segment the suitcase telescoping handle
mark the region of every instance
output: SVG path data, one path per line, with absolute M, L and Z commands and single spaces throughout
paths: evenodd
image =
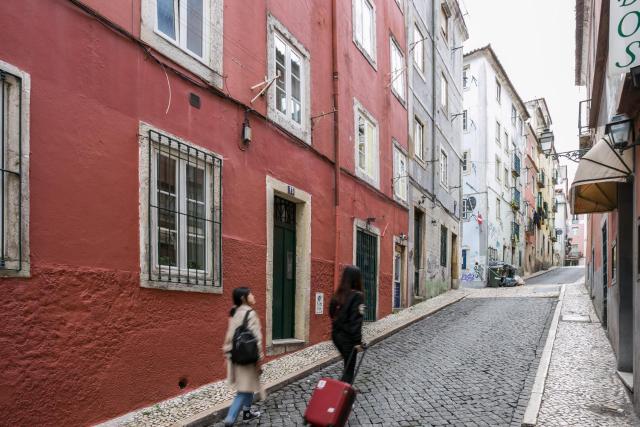
M 354 383 L 358 373 L 368 347 L 365 343 L 363 343 L 360 345 L 363 351 L 362 357 L 361 357 L 359 362 L 357 362 L 352 381 L 352 385 Z M 357 351 L 356 347 L 354 347 L 345 366 L 343 373 L 346 372 L 347 367 L 350 366 L 351 360 L 355 356 L 357 361 L 357 355 L 358 351 Z

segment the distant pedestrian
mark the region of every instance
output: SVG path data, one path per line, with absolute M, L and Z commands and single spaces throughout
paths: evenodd
M 331 300 L 329 310 L 332 321 L 332 339 L 343 359 L 345 368 L 342 381 L 350 384 L 353 382 L 356 363 L 356 354 L 352 354 L 354 350 L 359 351 L 363 349 L 362 334 L 363 316 L 365 310 L 361 270 L 355 266 L 346 266 L 343 272 L 339 286 Z
M 251 420 L 260 416 L 260 412 L 250 410 L 254 397 L 254 393 L 259 393 L 261 400 L 265 397 L 263 388 L 260 383 L 260 376 L 262 372 L 261 362 L 263 358 L 261 325 L 257 314 L 253 309 L 255 298 L 248 287 L 240 287 L 233 290 L 232 296 L 234 305 L 231 310 L 228 327 L 222 350 L 227 358 L 228 383 L 234 387 L 237 393 L 224 421 L 224 426 L 230 426 L 234 424 L 241 409 L 243 413 L 243 421 Z M 250 364 L 243 360 L 239 363 L 234 362 L 234 357 L 238 359 L 247 358 L 247 348 L 253 351 L 254 355 L 248 354 Z

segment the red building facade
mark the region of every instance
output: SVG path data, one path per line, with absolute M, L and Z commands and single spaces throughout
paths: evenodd
M 234 286 L 251 286 L 265 332 L 266 353 L 273 357 L 329 338 L 329 318 L 316 302 L 329 300 L 342 266 L 357 263 L 365 273 L 369 321 L 391 313 L 394 242 L 407 234 L 408 212 L 393 196 L 393 143 L 407 147 L 406 105 L 391 92 L 390 39 L 406 53 L 403 12 L 395 2 L 298 2 L 294 9 L 288 1 L 252 2 L 250 9 L 239 2 L 138 0 L 46 0 L 11 1 L 0 6 L 0 68 L 6 75 L 3 88 L 5 135 L 3 147 L 14 171 L 4 184 L 10 199 L 3 208 L 5 242 L 0 295 L 2 330 L 0 411 L 8 425 L 82 425 L 102 421 L 225 377 L 221 347 Z

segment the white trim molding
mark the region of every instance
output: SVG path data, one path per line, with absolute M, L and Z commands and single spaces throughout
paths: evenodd
M 311 218 L 312 198 L 311 194 L 293 186 L 278 180 L 270 176 L 266 176 L 266 299 L 266 315 L 265 336 L 266 348 L 269 355 L 280 354 L 291 349 L 298 348 L 309 341 L 311 270 Z M 295 314 L 294 339 L 273 341 L 272 336 L 273 274 L 274 226 L 274 199 L 275 195 L 288 200 L 296 204 L 296 267 L 295 278 L 296 282 L 295 301 Z
M 162 34 L 157 28 L 157 0 L 141 0 L 141 24 L 140 35 L 142 40 L 147 43 L 160 53 L 220 89 L 223 88 L 223 0 L 204 0 L 205 15 L 203 25 L 203 56 L 200 57 L 182 48 L 172 40 Z M 177 33 L 180 28 L 176 28 Z
M 276 83 L 272 84 L 267 93 L 267 114 L 269 118 L 308 144 L 311 144 L 311 116 L 310 112 L 311 88 L 311 65 L 310 54 L 303 44 L 296 39 L 293 35 L 282 23 L 269 13 L 267 17 L 267 56 L 268 76 L 275 77 L 276 73 L 275 50 L 275 33 L 278 34 L 300 54 L 302 58 L 301 83 L 301 120 L 299 124 L 288 115 L 286 116 L 276 108 Z
M 30 277 L 30 192 L 30 103 L 31 85 L 30 74 L 0 59 L 0 70 L 11 75 L 10 79 L 20 79 L 19 85 L 20 91 L 13 90 L 12 83 L 8 83 L 9 88 L 3 93 L 7 96 L 6 100 L 0 97 L 0 101 L 4 103 L 5 107 L 4 111 L 7 116 L 4 129 L 5 133 L 4 159 L 6 168 L 16 170 L 20 164 L 19 180 L 15 179 L 16 175 L 10 174 L 5 179 L 5 206 L 4 231 L 5 255 L 5 269 L 0 269 L 0 277 Z M 3 116 L 0 120 L 5 120 Z

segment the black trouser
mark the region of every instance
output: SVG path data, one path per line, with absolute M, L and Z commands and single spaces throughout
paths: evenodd
M 357 352 L 354 352 L 354 346 L 347 346 L 345 347 L 339 348 L 344 364 L 344 371 L 342 376 L 341 381 L 349 384 L 353 384 L 354 378 L 354 374 L 356 365 L 357 357 Z

